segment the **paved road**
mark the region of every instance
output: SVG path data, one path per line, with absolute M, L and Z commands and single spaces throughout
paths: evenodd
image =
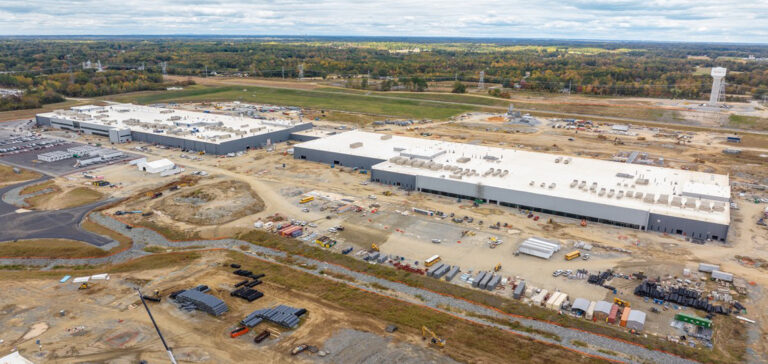
M 329 279 L 336 279 L 321 273 L 331 271 L 354 277 L 354 282 L 339 280 L 339 282 L 402 300 L 405 299 L 414 304 L 427 307 L 464 318 L 482 325 L 495 327 L 551 344 L 561 346 L 600 357 L 623 362 L 686 363 L 696 363 L 693 361 L 610 338 L 535 320 L 515 318 L 481 305 L 459 299 L 441 295 L 430 291 L 383 279 L 317 260 L 294 256 L 299 263 L 306 263 L 305 267 L 290 264 L 291 268 Z M 234 239 L 206 240 L 179 242 L 171 242 L 152 230 L 141 228 L 127 229 L 123 223 L 111 217 L 97 212 L 91 215 L 91 219 L 98 224 L 132 238 L 135 244 L 131 249 L 113 256 L 88 259 L 0 259 L 0 265 L 20 264 L 37 266 L 70 265 L 116 263 L 148 254 L 141 249 L 147 245 L 170 247 L 204 246 L 208 248 L 222 248 L 242 252 L 238 247 L 247 242 Z M 465 312 L 475 315 L 489 316 L 499 319 L 519 322 L 523 325 L 558 335 L 562 340 L 554 340 L 535 333 L 515 330 L 495 322 L 456 312 Z M 255 245 L 250 245 L 250 251 L 244 253 L 259 259 L 269 259 L 275 264 L 283 264 L 273 259 L 286 256 L 285 252 Z M 574 340 L 585 342 L 594 347 L 586 348 L 572 344 Z M 602 349 L 623 354 L 615 355 L 598 352 Z M 369 284 L 374 283 L 387 288 L 380 289 Z
M 50 211 L 39 211 L 17 212 L 18 207 L 0 200 L 0 241 L 6 241 L 26 239 L 53 238 L 68 239 L 86 242 L 101 247 L 114 242 L 112 239 L 86 231 L 80 227 L 80 223 L 89 212 L 98 207 L 114 201 L 113 198 L 85 205 L 66 209 Z M 11 190 L 50 179 L 48 175 L 37 180 L 4 187 L 0 189 L 0 196 Z

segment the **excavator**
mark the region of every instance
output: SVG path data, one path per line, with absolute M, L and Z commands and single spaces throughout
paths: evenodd
M 426 340 L 429 335 L 430 339 L 430 344 L 434 345 L 440 348 L 442 348 L 445 346 L 446 340 L 439 337 L 431 330 L 425 326 L 422 326 L 422 336 L 423 340 Z
M 493 271 L 496 272 L 500 271 L 502 267 L 501 263 L 499 263 L 494 267 Z
M 372 243 L 371 246 L 371 250 L 378 252 L 379 250 L 379 248 L 377 244 L 376 243 Z
M 617 297 L 614 298 L 614 303 L 622 307 L 630 307 L 630 302 L 621 299 Z

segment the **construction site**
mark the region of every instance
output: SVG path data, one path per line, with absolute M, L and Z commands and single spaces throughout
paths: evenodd
M 157 325 L 180 362 L 240 362 L 258 355 L 260 361 L 367 362 L 437 362 L 562 361 L 677 362 L 743 362 L 748 348 L 758 358 L 768 358 L 765 284 L 768 235 L 768 147 L 746 135 L 735 142 L 732 132 L 705 132 L 584 120 L 472 112 L 443 121 L 373 123 L 363 126 L 327 120 L 302 121 L 301 112 L 288 108 L 279 126 L 257 114 L 271 105 L 189 103 L 147 107 L 123 104 L 39 114 L 30 131 L 58 141 L 92 147 L 38 156 L 22 167 L 87 160 L 91 154 L 108 160 L 100 164 L 84 165 L 47 180 L 10 185 L 2 200 L 17 209 L 48 211 L 105 202 L 86 216 L 91 223 L 131 241 L 101 260 L 47 260 L 40 256 L 1 256 L 1 265 L 26 267 L 4 270 L 6 295 L 0 300 L 1 355 L 15 348 L 32 361 L 162 362 L 168 357 L 135 288 L 140 288 Z M 264 130 L 221 136 L 229 118 L 242 125 L 265 123 Z M 24 279 L 16 279 L 35 267 L 48 269 Z M 105 132 L 88 132 L 90 125 L 104 125 Z M 44 307 L 29 304 L 41 300 L 58 303 Z M 488 335 L 480 345 L 471 335 Z

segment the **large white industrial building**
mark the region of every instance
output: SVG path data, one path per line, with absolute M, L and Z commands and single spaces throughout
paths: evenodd
M 284 119 L 265 120 L 242 116 L 236 116 L 127 104 L 117 104 L 105 106 L 88 105 L 73 107 L 68 110 L 57 110 L 36 115 L 37 125 L 46 126 L 108 137 L 114 143 L 140 141 L 213 154 L 224 154 L 262 147 L 269 144 L 289 140 L 292 133 L 312 128 L 312 124 Z
M 728 176 L 698 172 L 517 150 L 380 134 L 358 131 L 350 131 L 294 145 L 294 158 L 370 170 L 372 181 L 399 186 L 406 189 L 466 199 L 478 199 L 489 203 L 638 229 L 685 235 L 697 239 L 725 240 L 730 222 L 730 189 Z

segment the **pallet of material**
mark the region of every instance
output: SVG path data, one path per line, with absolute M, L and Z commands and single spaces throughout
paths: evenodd
M 181 292 L 175 296 L 175 300 L 181 303 L 185 306 L 189 307 L 190 305 L 194 306 L 197 310 L 203 311 L 215 316 L 218 316 L 228 311 L 228 306 L 221 300 L 213 296 L 203 293 L 197 289 L 192 289 Z
M 245 286 L 249 288 L 251 288 L 264 282 L 261 281 L 259 280 L 255 280 L 251 282 L 246 284 Z
M 237 271 L 236 269 L 233 273 L 237 275 L 247 277 L 254 273 L 251 272 L 251 271 L 239 269 Z
M 271 308 L 256 310 L 244 318 L 241 322 L 242 324 L 250 327 L 255 326 L 254 321 L 257 325 L 262 320 L 267 320 L 288 328 L 293 328 L 297 327 L 301 316 L 305 314 L 308 310 L 304 309 L 299 309 L 284 305 L 278 305 L 278 306 Z
M 246 287 L 242 287 L 232 292 L 231 291 L 231 296 L 239 297 L 251 302 L 264 296 L 262 292 Z

